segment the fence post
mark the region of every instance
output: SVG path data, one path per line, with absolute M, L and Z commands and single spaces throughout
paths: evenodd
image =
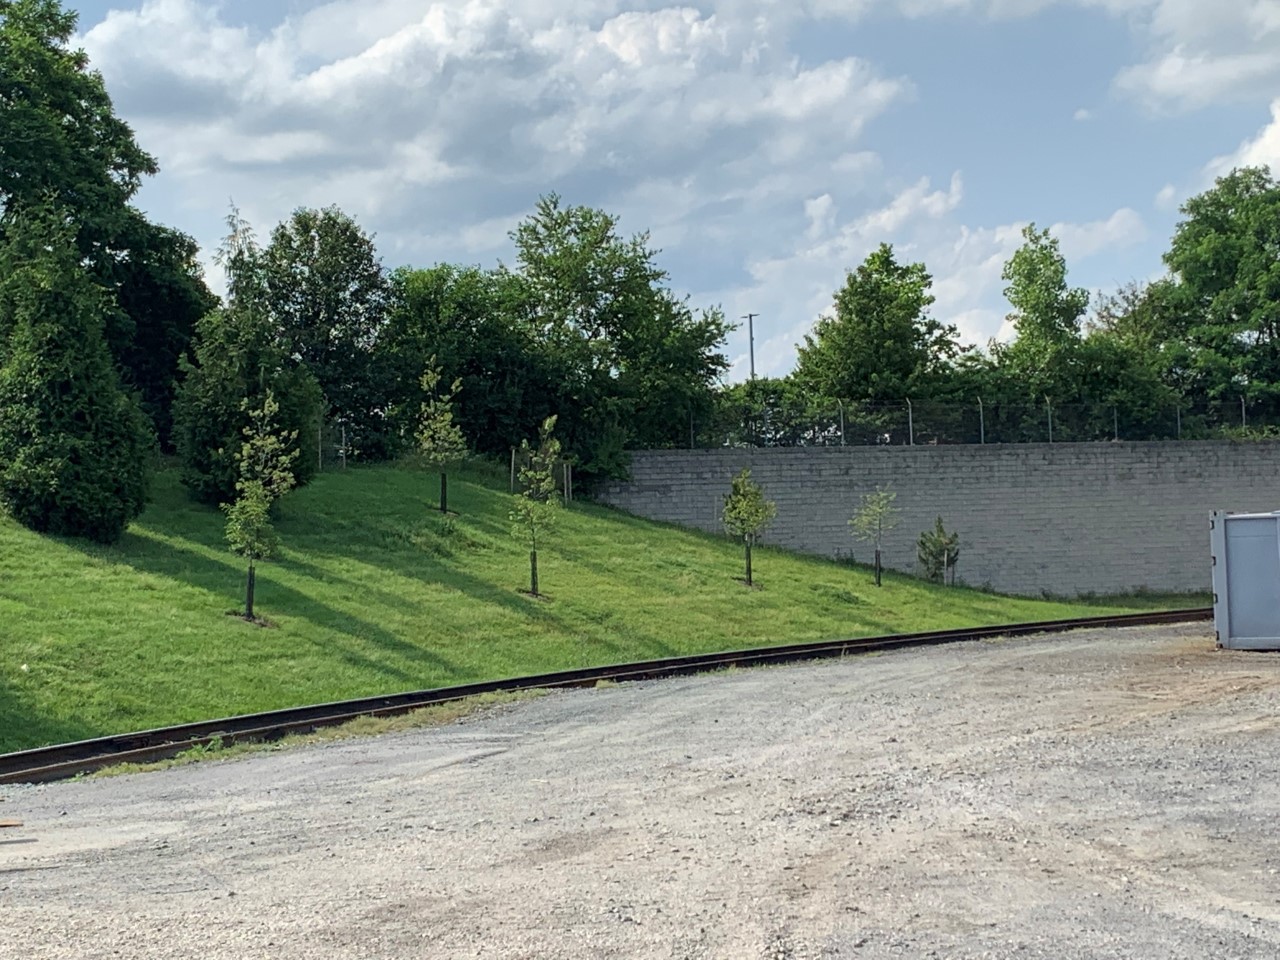
M 1245 397 L 1243 395 L 1240 398 L 1241 410 L 1242 429 L 1247 428 Z
M 515 493 L 516 483 L 516 451 L 515 447 L 511 447 L 511 454 L 510 479 L 509 492 Z
M 347 441 L 345 423 L 342 427 L 341 468 L 345 470 L 347 457 Z
M 1119 440 L 1118 427 L 1118 408 L 1113 405 L 1113 420 L 1114 438 L 1117 442 Z
M 322 416 L 317 429 L 317 455 L 318 461 L 317 466 L 318 472 L 323 472 L 323 418 Z
M 691 408 L 689 422 L 690 448 L 691 450 L 696 448 L 695 441 L 694 418 L 693 410 Z
M 913 409 L 912 404 L 909 398 L 906 398 L 906 402 L 908 407 L 909 423 L 909 444 L 914 446 L 914 432 Z
M 1176 437 L 1179 441 L 1181 438 L 1181 432 L 1182 426 L 1180 405 L 1175 407 L 1176 417 Z
M 845 418 L 843 404 L 841 400 L 837 400 L 839 408 L 840 424 L 840 445 L 845 446 Z
M 985 444 L 985 413 L 982 399 L 980 396 L 977 398 L 978 402 L 980 419 L 980 444 Z
M 1053 442 L 1053 427 L 1051 402 L 1046 395 L 1047 422 L 1048 424 L 1048 441 L 1051 445 Z

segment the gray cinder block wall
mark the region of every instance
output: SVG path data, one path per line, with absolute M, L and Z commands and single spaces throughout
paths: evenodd
M 862 495 L 885 483 L 895 489 L 902 522 L 885 540 L 885 565 L 908 571 L 915 569 L 916 539 L 939 516 L 963 541 L 957 576 L 969 584 L 1024 595 L 1110 593 L 1134 590 L 1185 591 L 1210 589 L 1208 518 L 1210 511 L 1265 512 L 1280 510 L 1280 442 L 1191 442 L 882 447 L 785 448 L 645 451 L 633 454 L 631 480 L 606 487 L 599 500 L 643 517 L 719 532 L 722 500 L 733 474 L 747 466 L 779 509 L 765 542 L 815 554 L 871 560 L 871 546 L 853 541 L 847 523 Z

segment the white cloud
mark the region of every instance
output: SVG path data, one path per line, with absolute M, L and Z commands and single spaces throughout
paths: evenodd
M 1148 45 L 1148 57 L 1121 72 L 1116 79 L 1117 89 L 1157 107 L 1195 108 L 1225 101 L 1269 94 L 1280 80 L 1280 5 L 1274 0 L 1236 0 L 1214 3 L 1203 0 L 1113 0 L 1100 4 L 1115 13 L 1127 14 Z M 1073 0 L 1087 4 L 1097 4 L 1098 0 Z
M 1178 204 L 1178 192 L 1174 185 L 1167 183 L 1157 194 L 1154 200 L 1154 205 L 1158 210 L 1165 211 L 1169 211 L 1175 209 Z
M 674 278 L 702 303 L 723 302 L 730 316 L 759 311 L 757 361 L 762 373 L 785 373 L 796 342 L 830 300 L 843 275 L 881 241 L 893 241 L 902 257 L 924 260 L 936 276 L 937 313 L 978 343 L 1000 332 L 1000 270 L 1019 243 L 1021 223 L 969 229 L 960 222 L 966 183 L 958 170 L 943 182 L 923 175 L 932 157 L 887 171 L 867 128 L 914 97 L 913 83 L 847 51 L 827 59 L 796 47 L 797 28 L 894 9 L 908 18 L 967 13 L 1000 18 L 1030 15 L 1056 3 L 1098 8 L 1130 20 L 1145 56 L 1115 80 L 1120 90 L 1158 106 L 1185 106 L 1243 94 L 1280 80 L 1280 0 L 1248 0 L 1211 6 L 1195 0 L 756 0 L 563 0 L 337 0 L 297 12 L 266 30 L 231 23 L 229 6 L 186 0 L 144 0 L 137 9 L 114 11 L 80 38 L 120 108 L 165 170 L 143 200 L 166 193 L 206 249 L 215 243 L 229 194 L 263 233 L 299 205 L 339 204 L 373 232 L 390 263 L 510 259 L 508 232 L 541 193 L 556 189 L 570 202 L 600 205 L 620 216 L 624 230 L 650 229 Z M 1147 235 L 1141 215 L 1126 207 L 1099 221 L 1054 226 L 1071 260 L 1129 248 Z M 1232 155 L 1248 158 L 1280 155 L 1280 111 L 1270 126 Z M 731 343 L 745 364 L 745 332 Z
M 805 213 L 810 223 L 807 234 L 812 239 L 817 239 L 829 234 L 834 223 L 836 212 L 835 202 L 829 192 L 819 196 L 805 201 Z
M 1280 98 L 1272 102 L 1270 122 L 1253 138 L 1244 142 L 1233 153 L 1215 158 L 1208 164 L 1206 171 L 1211 177 L 1221 176 L 1237 166 L 1270 166 L 1274 173 L 1280 173 Z
M 1087 258 L 1106 250 L 1117 250 L 1140 243 L 1148 237 L 1147 228 L 1140 214 L 1128 207 L 1117 211 L 1105 221 L 1096 221 L 1082 224 L 1060 223 L 1052 225 L 1050 232 L 1059 239 L 1064 257 L 1070 262 Z
M 1093 119 L 1093 112 L 1086 108 L 1078 108 L 1073 115 L 1073 119 L 1079 122 L 1086 122 Z
M 843 235 L 846 244 L 863 242 L 877 236 L 886 236 L 894 234 L 910 221 L 918 217 L 938 218 L 956 209 L 961 203 L 963 196 L 963 184 L 961 174 L 957 171 L 952 177 L 947 190 L 932 190 L 929 178 L 921 178 L 917 183 L 898 194 L 889 205 L 864 215 L 847 227 Z
M 1096 10 L 1127 20 L 1145 51 L 1142 59 L 1121 71 L 1115 79 L 1117 89 L 1156 108 L 1196 108 L 1226 100 L 1271 95 L 1280 82 L 1280 0 L 1041 0 L 886 0 L 877 6 L 869 1 L 824 0 L 808 5 L 824 15 L 856 21 L 871 11 L 891 7 L 903 16 L 915 18 L 964 13 L 996 19 L 1027 18 L 1056 5 Z

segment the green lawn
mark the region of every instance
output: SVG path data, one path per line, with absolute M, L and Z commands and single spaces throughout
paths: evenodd
M 540 553 L 541 585 L 551 600 L 535 601 L 518 592 L 527 585 L 527 553 L 510 536 L 503 480 L 481 466 L 450 482 L 450 507 L 460 512 L 450 532 L 441 528 L 434 477 L 386 466 L 327 473 L 281 503 L 282 558 L 259 569 L 258 608 L 276 626 L 266 630 L 226 615 L 241 602 L 244 567 L 224 548 L 220 513 L 189 501 L 172 470 L 159 476 L 150 509 L 114 548 L 43 538 L 0 519 L 0 751 L 244 712 L 593 664 L 816 639 L 1065 617 L 1126 607 L 1168 605 L 1169 597 L 1055 604 L 938 587 L 890 574 L 878 590 L 866 570 L 772 550 L 758 550 L 755 567 L 761 590 L 740 585 L 740 550 L 727 540 L 650 523 L 596 506 L 577 504 L 562 514 L 557 542 Z

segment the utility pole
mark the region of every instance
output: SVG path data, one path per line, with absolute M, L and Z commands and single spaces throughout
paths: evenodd
M 754 343 L 753 320 L 760 314 L 756 313 L 748 313 L 742 318 L 748 320 L 749 336 L 750 378 L 755 380 L 754 349 Z

